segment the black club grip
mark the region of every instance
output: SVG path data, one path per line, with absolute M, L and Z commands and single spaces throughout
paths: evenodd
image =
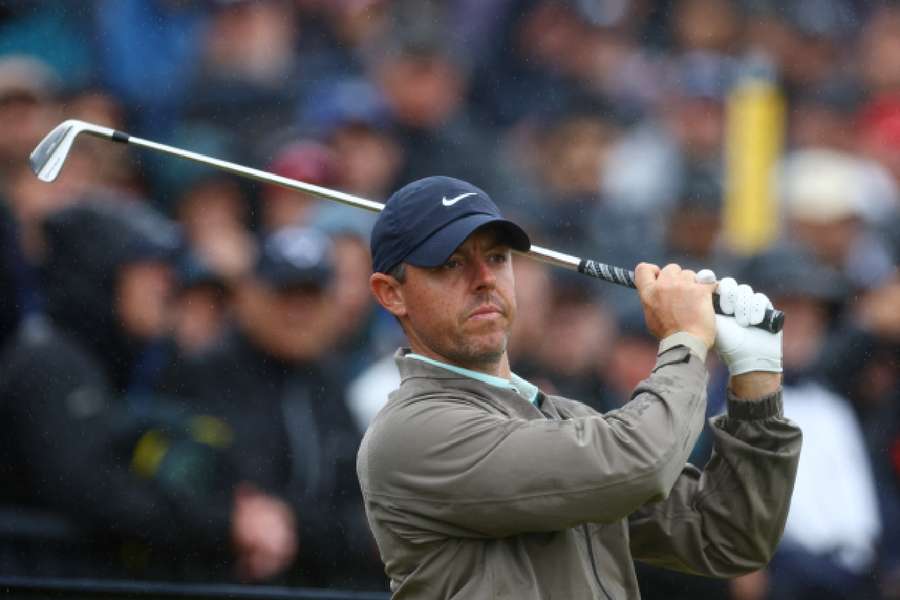
M 634 272 L 629 270 L 586 259 L 582 259 L 578 267 L 578 272 L 615 284 L 631 288 L 636 288 L 634 281 Z M 762 322 L 753 326 L 774 333 L 782 331 L 785 316 L 783 311 L 775 309 L 767 309 Z M 713 304 L 716 314 L 724 315 L 719 302 L 719 294 L 713 294 Z

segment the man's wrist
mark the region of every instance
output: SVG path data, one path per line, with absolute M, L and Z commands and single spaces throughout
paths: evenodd
M 700 338 L 692 334 L 685 331 L 679 331 L 664 338 L 660 341 L 658 354 L 661 354 L 676 346 L 685 346 L 703 362 L 707 359 L 708 345 Z
M 746 401 L 763 399 L 770 396 L 778 391 L 781 387 L 782 378 L 781 373 L 770 372 L 766 371 L 751 371 L 742 374 L 731 376 L 729 383 L 729 388 L 731 392 L 737 399 Z

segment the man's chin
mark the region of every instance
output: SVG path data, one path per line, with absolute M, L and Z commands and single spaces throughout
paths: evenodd
M 480 357 L 484 359 L 498 360 L 506 350 L 507 346 L 508 336 L 503 332 L 495 332 L 490 335 L 474 336 L 470 337 L 465 345 L 468 354 L 474 357 Z

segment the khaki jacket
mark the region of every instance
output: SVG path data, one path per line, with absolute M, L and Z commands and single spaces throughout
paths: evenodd
M 516 394 L 405 356 L 408 350 L 399 350 L 396 359 L 403 381 L 368 429 L 359 450 L 357 468 L 369 524 L 375 536 L 395 599 L 639 599 L 633 559 L 694 574 L 727 578 L 758 569 L 768 562 L 781 536 L 789 505 L 801 444 L 800 429 L 782 417 L 780 393 L 756 402 L 729 398 L 728 414 L 712 419 L 716 450 L 703 473 L 686 462 L 704 423 L 707 371 L 701 360 L 682 345 L 661 353 L 653 373 L 635 389 L 631 402 L 602 416 L 579 402 L 541 394 L 538 407 Z

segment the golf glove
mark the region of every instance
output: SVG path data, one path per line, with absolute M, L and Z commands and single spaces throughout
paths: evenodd
M 782 372 L 782 332 L 774 334 L 752 326 L 762 322 L 766 310 L 774 307 L 766 295 L 754 292 L 750 286 L 737 283 L 733 278 L 727 277 L 718 281 L 717 290 L 720 307 L 725 316 L 716 314 L 716 336 L 714 347 L 732 376 L 754 371 Z M 697 275 L 697 281 L 703 283 L 712 283 L 716 277 L 710 270 L 702 270 Z

